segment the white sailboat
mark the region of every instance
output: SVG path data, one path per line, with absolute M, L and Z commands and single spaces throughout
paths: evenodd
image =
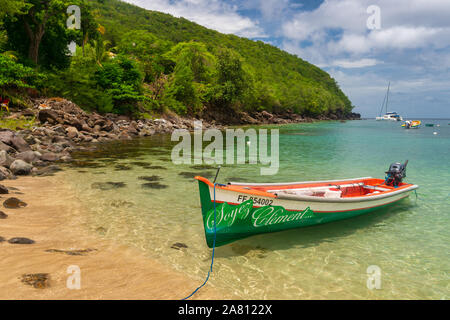
M 388 112 L 387 109 L 389 97 L 390 83 L 389 81 L 387 92 L 384 98 L 383 103 L 381 108 L 380 113 L 378 117 L 376 117 L 376 120 L 382 120 L 399 121 L 403 121 L 403 119 L 397 112 L 393 111 Z M 385 109 L 385 114 L 382 116 L 383 109 Z

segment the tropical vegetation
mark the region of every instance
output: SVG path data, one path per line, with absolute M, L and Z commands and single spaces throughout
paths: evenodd
M 333 114 L 342 116 L 350 114 L 353 106 L 336 82 L 328 73 L 296 56 L 283 51 L 272 45 L 211 30 L 185 19 L 154 11 L 149 11 L 118 0 L 9 0 L 0 2 L 0 96 L 17 96 L 29 94 L 32 90 L 35 94 L 59 96 L 72 100 L 86 110 L 101 112 L 109 112 L 141 116 L 174 112 L 181 115 L 200 116 L 207 110 L 221 113 L 267 111 L 277 113 L 288 111 L 307 116 L 313 116 Z M 81 9 L 78 23 L 74 11 L 67 8 L 74 5 Z

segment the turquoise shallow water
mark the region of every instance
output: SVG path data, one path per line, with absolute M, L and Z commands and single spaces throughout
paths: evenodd
M 259 176 L 259 165 L 227 165 L 222 168 L 218 181 L 242 180 L 256 182 L 322 180 L 368 176 L 383 177 L 391 162 L 409 160 L 406 181 L 420 185 L 417 198 L 413 196 L 389 208 L 355 218 L 323 225 L 251 237 L 216 249 L 214 270 L 208 284 L 236 294 L 246 299 L 449 299 L 450 284 L 449 236 L 450 156 L 450 120 L 429 120 L 422 122 L 440 124 L 440 127 L 425 127 L 415 130 L 402 129 L 399 123 L 364 121 L 326 122 L 267 127 L 280 129 L 280 169 L 276 176 Z M 76 156 L 79 161 L 67 171 L 68 182 L 76 188 L 80 198 L 89 208 L 90 227 L 92 231 L 142 249 L 149 256 L 169 265 L 202 283 L 210 266 L 211 250 L 207 248 L 204 237 L 197 184 L 192 178 L 196 174 L 214 177 L 215 170 L 211 166 L 175 165 L 170 161 L 170 153 L 174 143 L 170 141 L 170 136 L 156 136 L 151 138 L 107 144 L 94 153 L 81 153 Z M 381 288 L 372 290 L 367 287 L 367 267 L 377 265 L 381 271 Z M 160 180 L 150 188 L 142 185 L 148 182 L 141 177 L 152 177 Z M 185 243 L 189 248 L 176 251 L 170 246 L 175 242 Z M 121 187 L 108 190 L 111 185 L 101 184 L 107 182 L 122 182 Z M 185 292 L 180 292 L 180 299 L 196 289 L 187 287 Z

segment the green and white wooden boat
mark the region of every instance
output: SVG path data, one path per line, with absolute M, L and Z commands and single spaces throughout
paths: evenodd
M 197 176 L 199 187 L 203 221 L 207 245 L 213 248 L 215 239 L 215 246 L 219 246 L 257 234 L 315 225 L 348 218 L 371 212 L 391 205 L 409 196 L 418 186 L 413 184 L 403 183 L 401 179 L 389 178 L 389 172 L 386 180 L 368 177 L 352 179 L 282 183 L 242 183 L 214 184 L 206 178 Z

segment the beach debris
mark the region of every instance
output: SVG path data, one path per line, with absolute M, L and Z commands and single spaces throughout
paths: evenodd
M 173 246 L 169 247 L 173 249 L 179 250 L 183 248 L 188 248 L 188 246 L 186 244 L 178 242 L 175 243 L 171 245 Z
M 19 199 L 14 197 L 10 197 L 3 202 L 3 206 L 6 208 L 11 209 L 13 209 L 25 207 L 28 205 L 25 202 Z
M 2 211 L 0 211 L 0 219 L 5 219 L 9 216 L 6 214 Z
M 8 240 L 8 243 L 13 244 L 33 244 L 36 242 L 33 240 L 28 238 L 20 237 L 15 237 Z
M 84 256 L 91 252 L 96 251 L 98 250 L 89 248 L 88 249 L 72 250 L 67 250 L 53 249 L 49 249 L 45 250 L 45 252 L 54 253 L 61 253 L 74 256 Z
M 24 283 L 38 289 L 43 289 L 49 287 L 49 285 L 50 277 L 48 273 L 38 273 L 34 274 L 23 274 L 20 279 Z
M 92 184 L 91 183 L 91 188 L 95 189 L 106 190 L 110 190 L 114 189 L 121 188 L 125 187 L 127 185 L 123 182 L 97 182 Z
M 141 185 L 143 189 L 144 188 L 159 189 L 163 189 L 168 188 L 168 186 L 160 183 L 158 182 L 148 182 L 150 183 L 145 183 Z
M 154 182 L 162 180 L 162 178 L 161 177 L 156 175 L 151 175 L 153 176 L 139 176 L 138 179 L 140 180 L 144 180 L 150 182 Z

